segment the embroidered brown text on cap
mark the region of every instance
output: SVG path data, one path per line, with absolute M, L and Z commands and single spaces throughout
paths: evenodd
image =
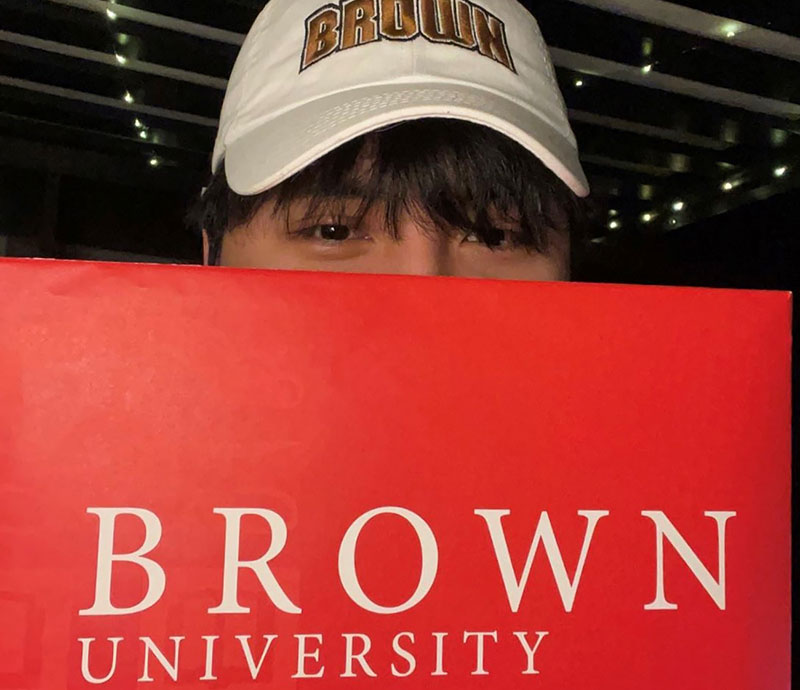
M 305 19 L 305 36 L 300 71 L 337 52 L 382 40 L 405 41 L 423 38 L 434 43 L 448 44 L 474 51 L 503 65 L 516 73 L 507 42 L 504 23 L 480 5 L 468 0 L 340 0 L 339 4 L 330 4 L 320 8 Z

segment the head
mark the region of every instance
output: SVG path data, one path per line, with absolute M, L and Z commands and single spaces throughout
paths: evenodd
M 580 201 L 570 189 L 535 157 L 514 141 L 490 129 L 469 122 L 422 118 L 363 135 L 341 146 L 274 187 L 255 195 L 240 195 L 230 190 L 222 167 L 192 211 L 194 223 L 204 229 L 204 257 L 207 264 L 243 267 L 382 273 L 401 273 L 540 280 L 565 280 L 569 278 L 570 244 L 583 234 Z
M 569 278 L 570 238 L 581 233 L 580 197 L 588 192 L 553 70 L 534 19 L 515 0 L 347 0 L 320 8 L 318 0 L 272 0 L 260 15 L 243 46 L 228 87 L 214 154 L 212 179 L 191 215 L 203 229 L 205 263 L 244 267 L 448 275 L 561 281 Z

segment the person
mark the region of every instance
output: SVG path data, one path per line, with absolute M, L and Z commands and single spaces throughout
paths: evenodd
M 351 0 L 325 4 L 317 0 L 272 0 L 261 12 L 243 43 L 226 91 L 212 159 L 212 178 L 190 211 L 190 220 L 202 229 L 204 264 L 236 267 L 456 276 L 527 280 L 569 280 L 571 256 L 586 219 L 582 199 L 589 191 L 550 58 L 534 17 L 515 0 Z

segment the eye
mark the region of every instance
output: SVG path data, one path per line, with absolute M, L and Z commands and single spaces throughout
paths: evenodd
M 490 227 L 464 235 L 463 243 L 480 243 L 491 249 L 505 248 L 510 244 L 509 237 L 510 232 L 502 228 Z
M 319 224 L 308 226 L 291 232 L 290 235 L 298 238 L 332 244 L 341 243 L 353 240 L 363 239 L 367 239 L 367 235 L 355 231 L 351 226 L 339 223 L 319 223 Z
M 351 238 L 352 234 L 351 230 L 347 225 L 339 224 L 321 224 L 309 229 L 313 231 L 313 237 L 327 241 L 332 241 L 337 242 L 344 241 Z

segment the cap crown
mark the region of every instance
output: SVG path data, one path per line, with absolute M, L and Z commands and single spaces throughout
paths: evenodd
M 534 17 L 515 0 L 346 0 L 326 4 L 321 0 L 272 0 L 261 12 L 247 36 L 234 67 L 224 101 L 214 155 L 214 168 L 218 165 L 228 145 L 283 113 L 325 96 L 369 85 L 393 84 L 470 85 L 502 96 L 532 111 L 572 145 L 576 146 L 546 46 Z

